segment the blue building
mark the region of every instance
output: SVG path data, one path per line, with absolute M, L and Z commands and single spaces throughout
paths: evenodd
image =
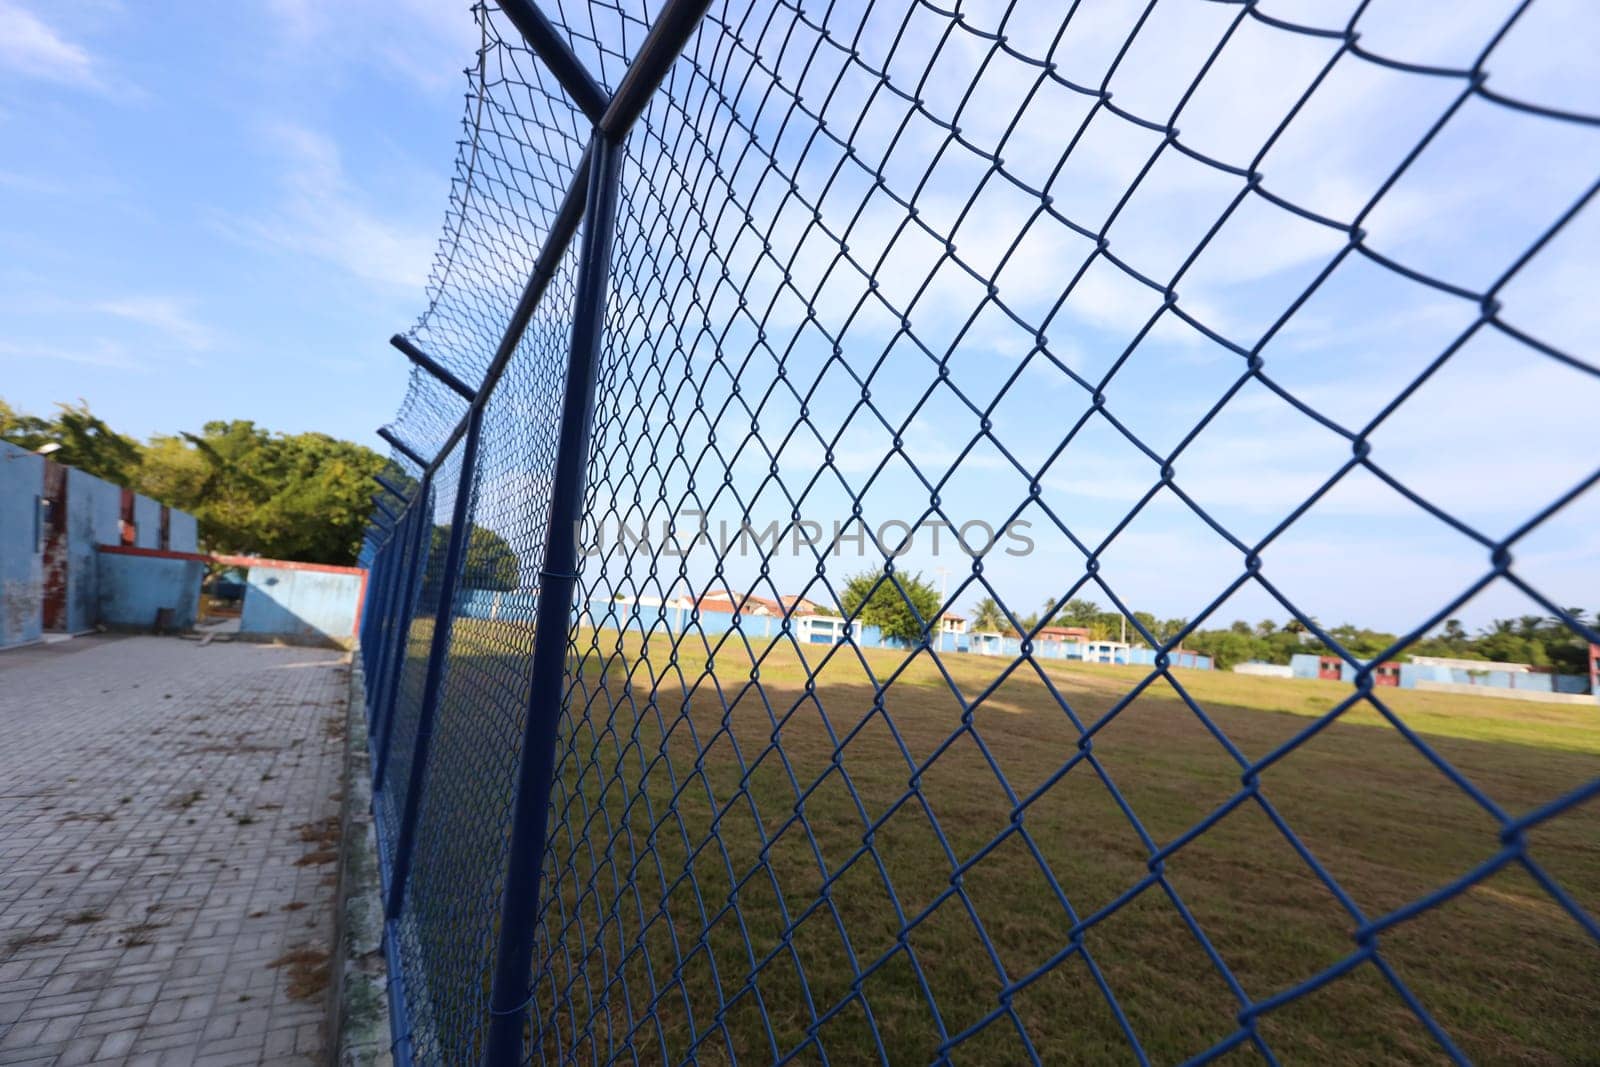
M 99 545 L 118 545 L 193 553 L 197 548 L 197 522 L 191 515 L 14 445 L 0 440 L 0 648 L 37 641 L 51 633 L 69 634 L 89 631 L 101 622 L 102 563 Z

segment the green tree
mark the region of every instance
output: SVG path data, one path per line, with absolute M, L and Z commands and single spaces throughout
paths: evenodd
M 57 443 L 54 459 L 116 484 L 123 485 L 197 517 L 202 544 L 210 550 L 337 564 L 354 563 L 373 507 L 373 474 L 393 467 L 387 459 L 367 448 L 322 434 L 277 435 L 248 421 L 208 422 L 198 434 L 156 435 L 145 445 L 114 431 L 84 404 L 58 406 L 58 413 L 50 419 L 20 413 L 0 400 L 0 436 L 30 450 Z
M 38 417 L 19 412 L 0 398 L 0 438 L 32 451 L 52 441 L 49 421 Z
M 998 603 L 992 597 L 985 597 L 977 602 L 973 610 L 972 627 L 973 631 L 1002 632 L 1009 629 L 1009 624 Z
M 1161 621 L 1156 631 L 1156 635 L 1164 642 L 1169 640 L 1185 629 L 1189 623 L 1188 618 L 1175 618 Z
M 200 433 L 152 439 L 137 488 L 197 516 L 203 541 L 210 549 L 316 562 L 347 564 L 355 560 L 372 509 L 373 477 L 388 461 L 372 450 L 322 434 L 276 435 L 247 420 L 206 422 Z
M 1196 631 L 1185 642 L 1186 647 L 1211 656 L 1216 669 L 1227 670 L 1236 664 L 1252 659 L 1255 652 L 1255 642 L 1252 635 L 1231 628 L 1227 630 Z
M 938 590 L 919 573 L 910 575 L 898 572 L 886 578 L 874 571 L 867 571 L 848 578 L 840 600 L 846 616 L 859 617 L 863 623 L 878 626 L 885 637 L 897 637 L 912 643 L 921 641 L 925 627 L 931 630 L 935 628 L 941 601 Z
M 1055 617 L 1056 625 L 1091 628 L 1101 622 L 1102 611 L 1095 601 L 1083 598 L 1074 598 L 1068 600 Z
M 486 527 L 473 525 L 467 545 L 461 584 L 467 587 L 490 590 L 514 590 L 520 586 L 521 564 L 514 550 L 502 535 Z M 431 534 L 431 552 L 441 557 L 446 550 L 450 531 L 448 526 L 435 525 Z
M 91 412 L 86 401 L 80 400 L 77 405 L 57 404 L 58 412 L 52 420 L 19 413 L 0 400 L 0 437 L 29 450 L 36 450 L 51 444 L 59 446 L 51 455 L 51 459 L 121 486 L 132 486 L 136 483 L 141 462 L 141 450 L 137 441 L 114 431 L 100 418 Z

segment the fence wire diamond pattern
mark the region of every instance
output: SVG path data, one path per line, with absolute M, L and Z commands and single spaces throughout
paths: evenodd
M 1584 8 L 1547 0 L 1421 12 L 1384 3 L 718 3 L 504 2 L 475 8 L 482 35 L 428 308 L 406 339 L 422 354 L 389 435 L 395 450 L 362 559 L 373 570 L 362 628 L 398 1054 L 426 1062 L 854 1062 L 1562 1061 L 1593 1054 L 1600 875 L 1593 814 L 1600 773 L 1592 705 L 1580 711 L 1392 686 L 1410 649 L 1463 612 L 1510 607 L 1554 620 L 1594 661 L 1595 619 L 1563 602 L 1589 593 L 1600 471 L 1583 445 L 1600 390 L 1589 282 L 1597 265 L 1600 113 Z M 1339 682 L 1255 683 L 1213 671 L 1185 642 L 1250 611 L 1284 617 Z M 1090 598 L 1122 617 L 1116 667 L 1064 659 L 1056 618 Z M 1324 621 L 1354 603 L 1405 623 L 1376 651 Z M 987 603 L 987 631 L 959 616 Z

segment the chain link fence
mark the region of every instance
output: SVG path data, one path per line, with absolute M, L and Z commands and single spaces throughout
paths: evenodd
M 1558 0 L 1421 9 L 1384 3 L 784 2 L 504 0 L 484 6 L 447 221 L 422 319 L 396 343 L 414 362 L 362 560 L 373 569 L 362 627 L 398 1055 L 425 1062 L 1582 1062 L 1600 1046 L 1597 619 L 1571 603 L 1600 606 L 1593 431 L 1600 376 L 1592 284 L 1600 261 L 1600 101 L 1593 12 Z M 1469 622 L 1503 615 L 1544 636 L 1536 669 L 1439 655 Z M 1274 635 L 1289 661 L 1226 671 L 1239 643 Z

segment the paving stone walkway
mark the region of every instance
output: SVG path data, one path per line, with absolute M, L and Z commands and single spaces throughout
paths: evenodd
M 0 1064 L 300 1064 L 325 1061 L 328 964 L 333 928 L 346 665 L 336 652 L 236 643 L 202 645 L 179 638 L 105 636 L 0 653 Z

